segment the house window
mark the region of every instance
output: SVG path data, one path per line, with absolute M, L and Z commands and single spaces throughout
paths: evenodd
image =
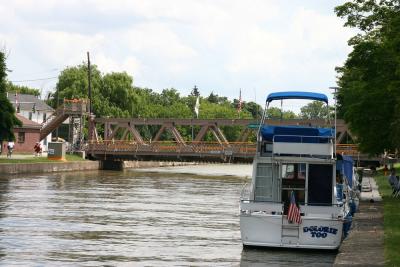
M 48 114 L 44 113 L 43 114 L 43 122 L 47 121 L 46 120 L 46 115 Z
M 29 120 L 32 120 L 32 112 L 29 112 Z
M 18 132 L 18 143 L 24 143 L 25 141 L 25 132 Z

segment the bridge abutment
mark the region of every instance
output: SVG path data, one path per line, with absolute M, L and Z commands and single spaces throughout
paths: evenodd
M 107 160 L 101 160 L 100 163 L 100 169 L 103 170 L 111 170 L 122 171 L 124 168 L 124 163 L 123 161 Z

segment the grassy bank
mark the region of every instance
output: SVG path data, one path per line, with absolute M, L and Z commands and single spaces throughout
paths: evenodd
M 51 162 L 61 162 L 57 160 L 50 160 L 46 157 L 28 157 L 26 158 L 0 158 L 0 163 L 32 163 Z M 77 155 L 67 154 L 64 162 L 80 161 L 84 161 L 85 159 Z M 16 157 L 15 154 L 14 157 Z
M 376 176 L 376 181 L 379 187 L 380 194 L 383 198 L 384 210 L 384 250 L 386 263 L 385 266 L 400 266 L 400 255 L 399 251 L 400 245 L 400 198 L 393 198 L 391 188 L 388 182 L 387 176 L 384 175 L 381 169 Z M 400 164 L 396 164 L 395 167 L 398 175 L 400 172 Z

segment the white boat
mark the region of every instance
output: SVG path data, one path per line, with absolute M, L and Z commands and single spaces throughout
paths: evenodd
M 348 231 L 350 215 L 347 200 L 341 193 L 348 194 L 345 180 L 343 190 L 336 190 L 337 184 L 336 179 L 342 177 L 342 156 L 335 154 L 335 134 L 334 127 L 322 128 L 310 126 L 280 126 L 264 125 L 266 110 L 260 124 L 257 143 L 257 152 L 253 162 L 253 172 L 251 184 L 243 189 L 240 204 L 240 227 L 243 246 L 254 246 L 323 249 L 338 249 L 344 236 L 343 230 Z M 270 94 L 267 98 L 266 111 L 273 100 L 295 99 L 305 99 L 322 101 L 328 104 L 328 98 L 324 94 L 304 92 L 282 92 Z M 288 212 L 290 208 L 290 215 L 288 220 Z

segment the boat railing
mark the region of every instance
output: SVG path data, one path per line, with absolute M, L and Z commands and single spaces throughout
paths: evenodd
M 318 207 L 340 207 L 344 204 L 340 203 L 328 203 L 330 204 L 322 203 L 311 203 L 305 202 L 307 203 L 301 202 L 297 204 L 301 205 L 299 206 Z M 284 204 L 283 202 L 277 201 L 261 201 L 257 200 L 243 199 L 241 197 L 241 202 L 253 203 L 258 204 L 256 203 L 267 204 Z
M 329 136 L 318 136 L 298 135 L 274 135 L 273 139 L 273 143 L 279 142 L 290 143 L 305 143 L 310 144 L 308 143 L 315 144 L 325 144 L 327 143 L 332 144 L 333 137 Z
M 284 210 L 285 205 L 281 202 L 276 202 L 272 201 L 268 202 L 264 202 L 248 200 L 241 200 L 240 205 L 240 214 L 260 214 L 272 216 L 278 215 L 287 216 Z M 304 204 L 300 203 L 300 212 L 302 216 L 314 217 L 331 219 L 332 218 L 340 218 L 342 206 L 340 204 L 318 205 L 314 205 Z
M 293 135 L 275 135 L 272 140 L 272 144 L 265 141 L 266 148 L 269 144 L 270 148 L 269 149 L 265 148 L 262 154 L 264 156 L 272 155 L 277 156 L 293 156 L 310 157 L 314 157 L 333 158 L 333 137 L 329 136 L 315 136 Z

